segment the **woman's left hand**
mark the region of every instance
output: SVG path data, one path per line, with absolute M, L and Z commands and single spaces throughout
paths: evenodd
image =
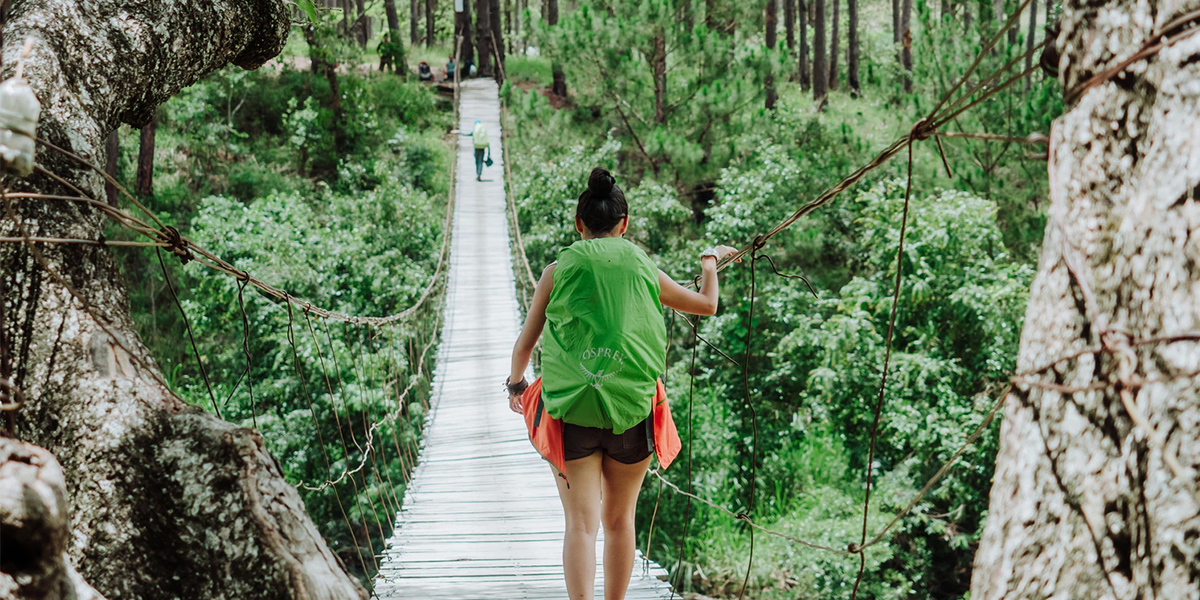
M 510 409 L 515 413 L 521 414 L 523 411 L 522 400 L 523 394 L 513 394 L 509 393 L 509 403 Z

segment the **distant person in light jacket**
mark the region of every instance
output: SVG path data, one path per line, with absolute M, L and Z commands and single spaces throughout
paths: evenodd
M 481 177 L 485 162 L 485 157 L 490 161 L 490 143 L 487 129 L 480 120 L 476 120 L 472 133 L 464 134 L 473 138 L 474 144 L 474 153 L 477 176 L 477 181 L 481 181 Z

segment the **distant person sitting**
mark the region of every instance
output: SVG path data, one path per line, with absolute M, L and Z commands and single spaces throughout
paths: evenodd
M 420 81 L 425 82 L 431 82 L 435 79 L 429 64 L 425 61 L 421 61 L 418 66 L 418 76 Z
M 450 81 L 454 80 L 456 63 L 452 54 L 448 59 L 445 69 L 445 77 L 442 81 Z

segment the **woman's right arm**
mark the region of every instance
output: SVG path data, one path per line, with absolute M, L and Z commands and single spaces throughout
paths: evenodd
M 542 332 L 546 321 L 545 313 L 553 286 L 553 273 L 556 263 L 547 266 L 537 284 L 523 328 L 514 346 L 509 381 L 514 383 L 523 380 L 525 371 L 530 361 L 533 351 Z M 514 412 L 521 412 L 520 395 L 509 395 L 510 407 Z
M 710 255 L 701 258 L 702 271 L 700 288 L 698 292 L 687 289 L 660 270 L 659 274 L 660 292 L 660 301 L 663 305 L 681 312 L 706 316 L 714 315 L 718 309 L 719 288 L 717 272 L 717 258 Z M 717 256 L 724 257 L 736 253 L 736 249 L 726 246 L 716 247 Z

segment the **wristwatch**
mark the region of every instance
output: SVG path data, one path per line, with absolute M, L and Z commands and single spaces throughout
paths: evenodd
M 719 261 L 720 257 L 715 247 L 711 247 L 701 252 L 700 257 L 702 259 L 709 256 L 713 257 Z

